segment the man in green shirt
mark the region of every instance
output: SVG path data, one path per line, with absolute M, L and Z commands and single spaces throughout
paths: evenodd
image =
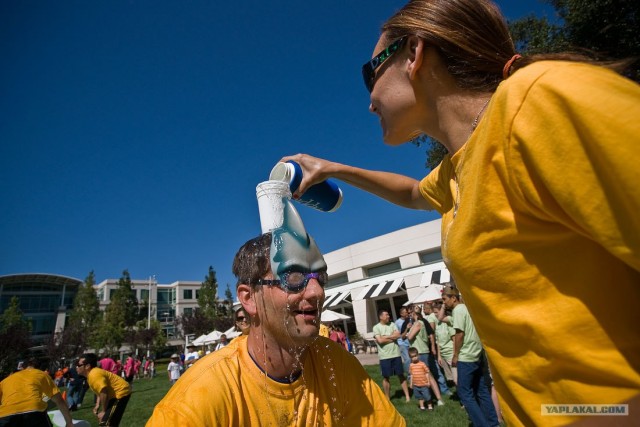
M 446 286 L 443 290 L 443 301 L 446 307 L 452 310 L 452 320 L 455 331 L 454 341 L 454 350 L 452 365 L 457 368 L 458 376 L 457 391 L 461 402 L 464 406 L 474 426 L 495 426 L 499 424 L 495 410 L 491 399 L 490 390 L 484 379 L 482 358 L 484 357 L 482 346 L 474 325 L 465 304 L 461 302 L 459 290 L 453 286 Z
M 383 378 L 383 391 L 390 400 L 390 384 L 389 380 L 390 376 L 395 375 L 398 377 L 407 402 L 411 401 L 407 383 L 404 373 L 400 349 L 396 341 L 401 335 L 395 323 L 391 322 L 391 317 L 388 311 L 383 309 L 379 311 L 379 323 L 373 327 L 374 338 L 378 349 L 381 371 Z

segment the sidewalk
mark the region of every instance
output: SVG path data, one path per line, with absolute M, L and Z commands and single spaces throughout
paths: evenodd
M 363 366 L 370 365 L 378 365 L 379 363 L 378 353 L 363 353 L 361 352 L 355 355 L 356 357 L 360 362 Z

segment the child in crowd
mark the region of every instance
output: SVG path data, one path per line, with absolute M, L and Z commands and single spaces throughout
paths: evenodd
M 429 389 L 432 385 L 433 378 L 426 364 L 419 359 L 419 351 L 414 347 L 410 347 L 408 351 L 411 362 L 409 366 L 410 380 L 410 387 L 412 387 L 414 396 L 418 401 L 420 406 L 420 410 L 427 410 L 432 411 L 433 407 L 431 403 L 431 394 Z M 438 407 L 444 404 L 441 400 L 438 400 Z M 427 402 L 427 406 L 425 409 L 425 399 Z

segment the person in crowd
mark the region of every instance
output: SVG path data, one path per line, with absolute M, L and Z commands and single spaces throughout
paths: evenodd
M 183 367 L 179 362 L 179 355 L 174 353 L 171 357 L 167 368 L 169 381 L 173 384 L 180 378 Z
M 137 355 L 134 359 L 134 370 L 135 374 L 134 374 L 137 379 L 141 379 L 142 362 L 139 355 Z
M 50 427 L 51 423 L 47 411 L 47 403 L 43 400 L 43 396 L 50 398 L 55 404 L 63 415 L 66 427 L 73 427 L 71 414 L 59 390 L 47 372 L 38 369 L 39 364 L 36 358 L 30 358 L 23 369 L 11 374 L 0 383 L 0 427 L 8 426 Z
M 439 354 L 435 333 L 438 321 L 433 309 L 433 301 L 426 301 L 423 305 L 423 318 L 429 325 L 434 334 L 430 336 L 430 348 L 431 350 L 428 355 L 428 366 L 433 376 L 437 383 L 442 394 L 451 396 L 452 394 L 447 385 L 447 381 L 440 366 L 438 365 L 437 361 Z
M 126 381 L 130 384 L 132 384 L 134 380 L 135 374 L 135 361 L 132 355 L 128 355 L 123 368 L 124 372 L 124 377 Z
M 200 356 L 197 350 L 196 346 L 191 343 L 187 346 L 187 351 L 184 356 L 184 368 L 187 369 L 193 365 L 200 357 Z
M 484 352 L 473 322 L 465 304 L 461 302 L 460 294 L 457 288 L 447 285 L 443 290 L 442 298 L 445 305 L 452 310 L 452 323 L 455 330 L 452 366 L 457 367 L 458 373 L 457 393 L 474 426 L 498 426 L 498 420 L 490 393 L 490 384 L 486 383 L 483 367 Z
M 396 341 L 401 335 L 395 324 L 390 321 L 391 317 L 388 310 L 382 309 L 378 312 L 379 322 L 373 328 L 373 332 L 377 347 L 383 381 L 383 387 L 386 397 L 390 400 L 390 376 L 397 376 L 405 396 L 406 401 L 410 403 L 410 395 L 402 363 L 401 355 L 399 347 Z
M 422 309 L 418 306 L 414 306 L 412 314 L 412 320 L 411 327 L 407 334 L 407 338 L 413 348 L 415 348 L 418 353 L 419 360 L 428 366 L 429 364 L 429 355 L 433 350 L 434 345 L 432 339 L 434 334 L 428 322 L 426 322 L 422 315 Z M 439 405 L 443 404 L 440 390 L 438 384 L 432 376 L 431 370 L 427 375 L 431 376 L 432 381 L 429 382 L 429 386 L 433 392 Z
M 239 307 L 235 312 L 235 330 L 242 333 L 242 335 L 248 335 L 250 328 L 250 320 L 248 316 L 242 307 Z
M 70 411 L 76 411 L 82 402 L 80 399 L 85 382 L 85 378 L 79 375 L 76 368 L 77 360 L 72 365 L 69 370 L 69 379 L 67 389 L 67 405 Z
M 111 372 L 119 376 L 119 372 L 114 359 L 108 355 L 107 355 L 105 356 L 99 360 L 99 367 L 104 370 Z
M 90 389 L 97 395 L 96 404 L 93 410 L 101 426 L 118 426 L 121 420 L 131 395 L 131 387 L 130 383 L 119 376 L 98 367 L 97 355 L 91 353 L 85 353 L 80 358 L 76 366 L 78 374 L 86 378 Z
M 63 387 L 64 385 L 64 375 L 62 367 L 59 367 L 56 371 L 54 375 L 54 384 L 58 387 Z
M 300 224 L 289 225 L 296 232 L 278 234 L 278 247 L 272 244 L 272 233 L 266 233 L 245 243 L 236 254 L 233 265 L 233 272 L 237 278 L 237 295 L 252 324 L 248 334 L 235 339 L 223 349 L 213 353 L 189 369 L 156 407 L 147 427 L 167 426 L 250 425 L 258 422 L 263 425 L 320 425 L 371 426 L 376 425 L 405 426 L 404 420 L 364 369 L 356 358 L 331 341 L 319 338 L 320 310 L 324 301 L 324 287 L 327 283 L 326 264 L 315 243 Z
M 116 375 L 121 376 L 123 372 L 123 366 L 120 357 L 116 357 L 115 359 L 115 363 L 110 371 L 112 373 Z
M 636 327 L 635 304 L 640 298 L 640 190 L 639 182 L 640 86 L 617 73 L 627 63 L 597 63 L 583 56 L 570 53 L 522 56 L 517 54 L 504 17 L 491 0 L 411 0 L 383 24 L 381 35 L 361 72 L 370 95 L 370 111 L 380 118 L 383 140 L 392 147 L 429 136 L 448 151 L 441 162 L 421 181 L 400 174 L 362 169 L 301 154 L 281 158 L 299 163 L 304 175 L 293 197 L 298 199 L 310 186 L 334 177 L 404 207 L 438 211 L 442 216 L 442 256 L 465 298 L 487 351 L 508 424 L 545 424 L 539 407 L 545 403 L 627 403 L 640 410 L 640 329 Z M 603 276 L 616 285 L 616 294 L 625 296 L 610 315 L 601 316 L 601 303 L 611 298 L 611 290 L 602 284 Z M 540 317 L 540 307 L 550 306 L 563 315 Z M 577 422 L 579 417 L 559 417 L 559 422 Z M 563 346 L 549 345 L 550 336 Z
M 409 363 L 411 363 L 411 359 L 408 352 L 410 345 L 409 341 L 403 333 L 406 328 L 405 324 L 409 323 L 409 316 L 408 311 L 406 307 L 402 307 L 399 311 L 399 318 L 395 321 L 396 327 L 400 332 L 400 336 L 397 341 L 400 351 L 403 364 L 404 371 L 406 375 L 409 375 Z
M 426 410 L 433 411 L 429 389 L 432 384 L 431 381 L 432 376 L 426 364 L 420 360 L 418 351 L 415 347 L 410 347 L 408 353 L 411 359 L 409 370 L 411 377 L 410 382 L 414 397 L 418 400 L 420 410 Z M 425 409 L 425 400 L 427 402 L 427 406 Z M 440 404 L 443 401 L 439 400 Z
M 445 305 L 441 302 L 435 302 L 433 306 L 434 313 L 435 313 L 438 320 L 435 332 L 436 342 L 438 349 L 438 363 L 447 379 L 452 381 L 457 385 L 457 368 L 452 366 L 453 352 L 453 338 L 455 335 L 455 330 L 450 323 L 449 316 L 446 315 L 445 310 Z
M 219 341 L 216 345 L 214 351 L 220 350 L 221 349 L 225 347 L 229 344 L 227 338 L 226 334 L 222 334 L 220 337 Z
M 334 328 L 336 332 L 337 338 L 337 342 L 342 345 L 345 350 L 350 351 L 349 342 L 349 341 L 345 333 L 340 326 L 335 325 Z

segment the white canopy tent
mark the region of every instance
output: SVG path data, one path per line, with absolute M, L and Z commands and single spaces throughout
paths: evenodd
M 351 316 L 346 315 L 330 310 L 327 309 L 322 312 L 321 317 L 321 322 L 331 322 L 340 320 L 344 320 L 351 319 Z
M 204 340 L 206 339 L 207 335 L 208 334 L 203 334 L 191 342 L 192 345 L 199 346 L 204 345 Z
M 433 301 L 442 299 L 442 289 L 445 287 L 442 285 L 436 284 L 432 284 L 427 286 L 423 292 L 416 297 L 408 301 L 403 305 L 408 305 L 414 303 L 420 303 L 429 301 Z
M 231 339 L 241 335 L 242 334 L 240 331 L 236 331 L 235 328 L 236 327 L 232 327 L 223 333 L 226 335 L 227 339 Z
M 202 344 L 205 345 L 212 344 L 216 342 L 221 338 L 219 337 L 223 334 L 219 331 L 215 330 L 206 335 L 206 336 Z

